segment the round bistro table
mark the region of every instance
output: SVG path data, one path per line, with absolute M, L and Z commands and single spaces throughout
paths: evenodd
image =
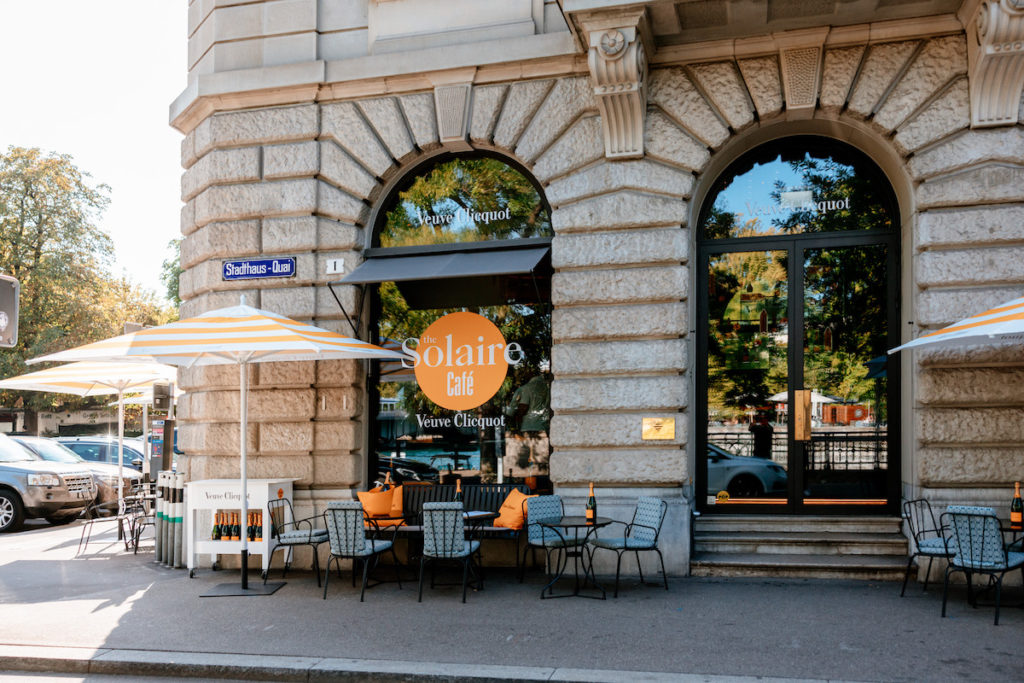
M 570 532 L 575 545 L 562 548 L 566 556 L 565 561 L 559 564 L 559 570 L 551 581 L 542 589 L 541 599 L 568 597 L 581 597 L 605 600 L 606 592 L 596 581 L 593 571 L 592 562 L 588 562 L 589 556 L 585 555 L 586 544 L 591 534 L 597 529 L 611 524 L 611 518 L 598 517 L 591 523 L 583 516 L 564 516 L 559 520 L 542 523 L 541 526 L 552 529 L 562 538 L 569 540 Z M 572 593 L 553 594 L 553 587 L 563 576 L 569 558 L 573 558 L 574 574 L 574 586 Z M 581 592 L 589 587 L 598 591 L 600 595 Z M 584 572 L 581 578 L 579 571 L 580 564 L 583 564 Z M 581 541 L 580 533 L 584 534 Z

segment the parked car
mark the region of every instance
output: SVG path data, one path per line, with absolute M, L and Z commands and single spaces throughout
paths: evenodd
M 376 482 L 383 482 L 387 473 L 391 472 L 391 478 L 394 483 L 400 484 L 407 480 L 412 481 L 438 482 L 440 477 L 439 471 L 426 463 L 406 458 L 397 457 L 393 458 L 378 456 L 377 475 Z
M 14 531 L 21 527 L 24 519 L 41 517 L 53 524 L 65 523 L 79 516 L 82 511 L 96 496 L 96 489 L 91 472 L 80 466 L 39 460 L 31 451 L 4 434 L 0 434 L 0 532 Z
M 118 441 L 116 437 L 100 436 L 76 436 L 72 437 L 58 437 L 57 441 L 66 446 L 85 460 L 91 462 L 117 464 Z M 123 465 L 141 472 L 144 458 L 141 439 L 135 440 L 126 437 L 123 444 L 124 452 Z
M 741 456 L 733 454 L 719 447 L 708 444 L 707 465 L 707 495 L 714 495 L 723 490 L 727 491 L 731 498 L 753 498 L 762 496 L 767 493 L 785 493 L 787 484 L 787 474 L 784 468 L 771 460 L 749 456 Z
M 97 489 L 96 502 L 104 503 L 118 500 L 118 467 L 111 464 L 87 461 L 66 446 L 54 439 L 31 436 L 12 436 L 11 438 L 31 451 L 42 460 L 80 466 L 90 471 Z M 142 476 L 133 468 L 125 468 L 123 479 L 123 489 L 126 494 L 142 481 Z

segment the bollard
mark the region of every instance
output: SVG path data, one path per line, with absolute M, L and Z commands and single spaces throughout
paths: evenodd
M 164 477 L 164 472 L 158 472 L 156 480 L 156 484 L 155 491 L 156 495 L 154 531 L 155 535 L 155 543 L 154 562 L 161 563 L 163 545 L 162 540 L 164 505 L 163 489 Z
M 169 565 L 170 552 L 171 548 L 170 544 L 171 518 L 173 503 L 170 478 L 171 474 L 166 471 L 162 472 L 163 478 L 163 491 L 164 507 L 163 524 L 161 536 L 162 542 L 161 563 L 165 565 Z
M 184 489 L 185 475 L 182 473 L 174 473 L 174 508 L 173 563 L 174 568 L 182 568 L 182 549 L 184 533 Z

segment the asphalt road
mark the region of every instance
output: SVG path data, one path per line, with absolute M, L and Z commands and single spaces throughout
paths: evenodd
M 463 606 L 459 587 L 425 588 L 423 603 L 416 602 L 415 583 L 383 584 L 369 591 L 363 604 L 347 578 L 333 581 L 325 602 L 312 574 L 289 574 L 286 586 L 270 597 L 199 598 L 201 593 L 218 583 L 238 580 L 237 572 L 205 570 L 190 580 L 185 570 L 173 570 L 154 564 L 151 551 L 130 555 L 117 543 L 110 525 L 76 558 L 80 526 L 76 523 L 62 528 L 35 524 L 25 531 L 0 536 L 0 645 L 71 646 L 192 653 L 257 654 L 450 664 L 518 666 L 859 681 L 952 680 L 1021 681 L 1024 677 L 1024 609 L 1004 608 L 1000 626 L 993 626 L 991 607 L 969 608 L 962 587 L 952 590 L 948 618 L 940 620 L 941 586 L 926 593 L 912 585 L 901 600 L 897 582 L 680 578 L 669 581 L 670 591 L 625 579 L 618 599 L 602 601 L 577 599 L 539 600 L 542 572 L 534 571 L 522 585 L 506 570 L 491 571 L 484 591 L 472 592 Z M 1020 587 L 1004 591 L 1007 603 L 1024 599 Z

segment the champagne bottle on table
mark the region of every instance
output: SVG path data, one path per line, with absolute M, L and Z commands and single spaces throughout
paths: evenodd
M 211 540 L 221 540 L 221 517 L 219 512 L 214 512 L 214 522 L 211 535 Z
M 384 481 L 382 487 L 382 491 L 387 491 L 391 489 L 392 485 L 391 476 L 391 472 L 386 472 Z
M 240 537 L 239 512 L 234 512 L 236 513 L 232 513 L 232 523 L 231 540 L 236 541 L 240 541 Z
M 585 509 L 586 523 L 591 524 L 595 523 L 597 515 L 596 514 L 596 501 L 593 482 L 591 482 L 589 486 L 589 494 Z
M 263 527 L 263 516 L 262 511 L 258 511 L 256 514 L 255 541 L 260 543 L 263 539 L 262 537 Z
M 456 485 L 454 500 L 456 502 L 463 502 L 463 496 L 461 486 L 461 479 L 456 479 L 455 483 Z
M 1010 511 L 1010 522 L 1012 527 L 1019 528 L 1024 526 L 1024 502 L 1022 502 L 1020 491 L 1020 481 L 1015 482 L 1015 489 L 1014 496 L 1011 502 Z

